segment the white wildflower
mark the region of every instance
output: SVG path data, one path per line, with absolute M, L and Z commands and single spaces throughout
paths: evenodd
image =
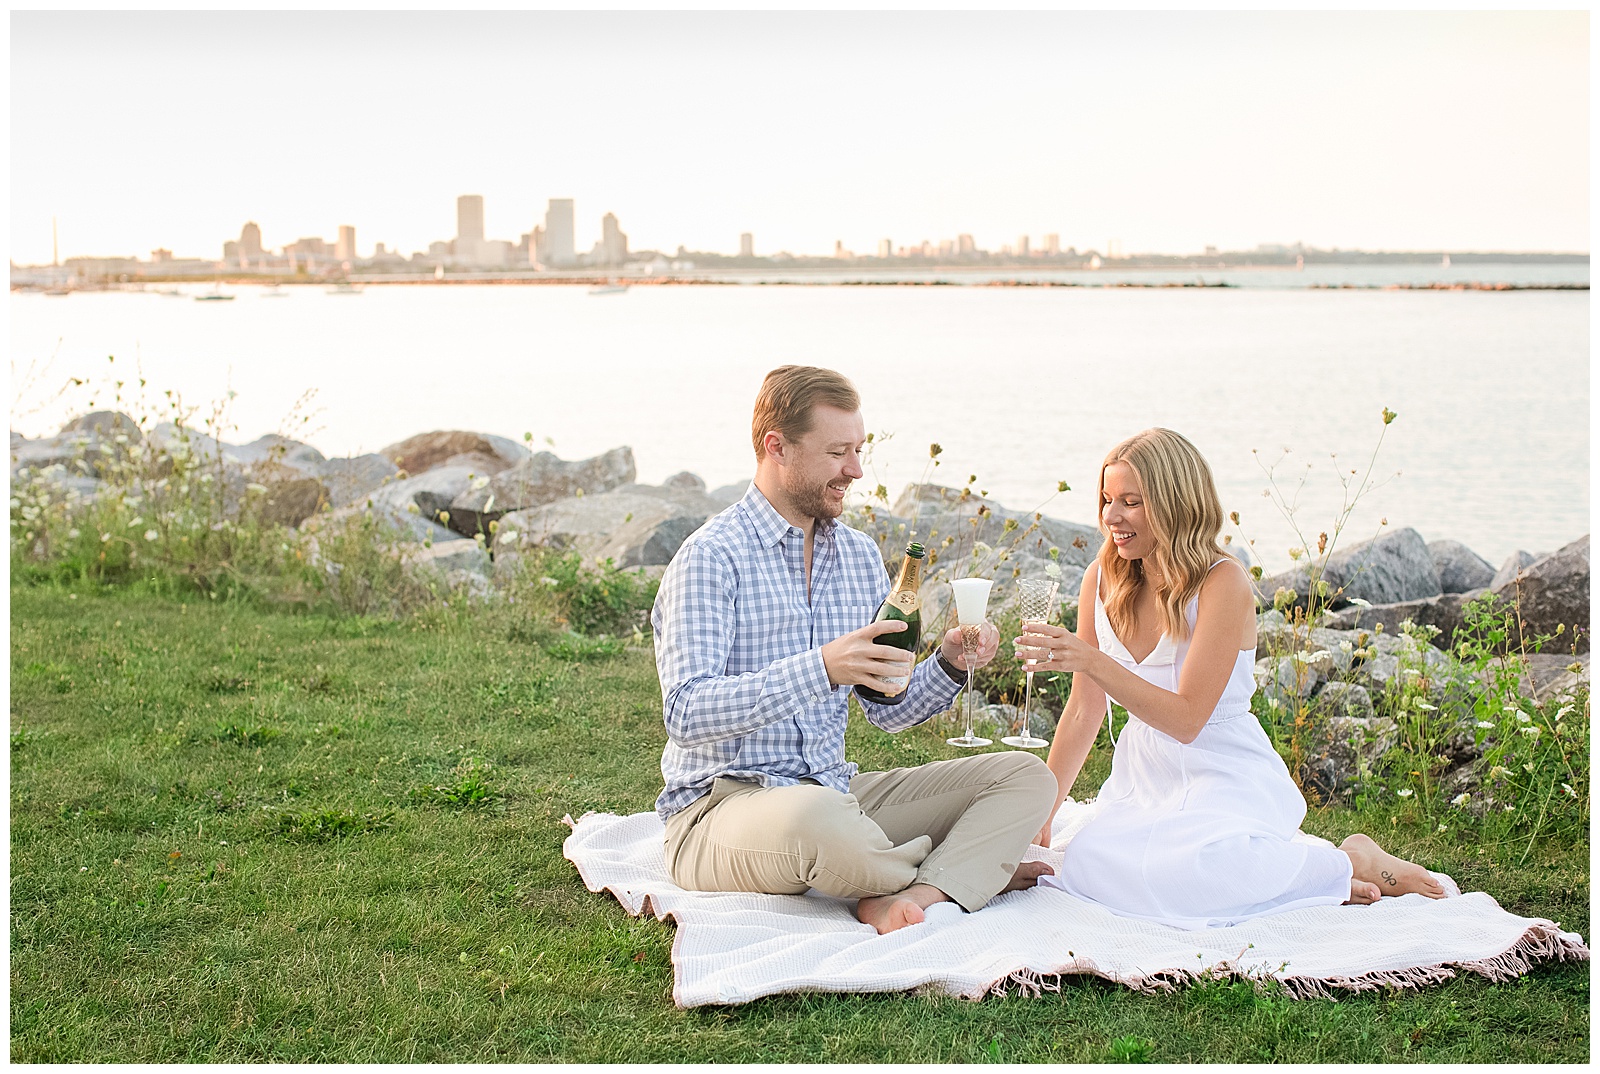
M 1519 728 L 1519 732 L 1526 737 L 1533 738 L 1537 738 L 1541 733 L 1541 728 L 1537 726 L 1528 726 Z
M 246 485 L 246 489 L 251 492 L 262 494 L 266 493 L 269 489 L 263 484 L 255 482 L 251 482 Z
M 1349 603 L 1356 606 L 1364 608 L 1368 608 L 1372 607 L 1371 602 L 1363 598 L 1355 597 L 1349 598 Z
M 77 539 L 81 534 L 79 529 L 75 528 L 71 528 L 68 532 L 68 539 Z
M 106 543 L 110 541 L 112 535 L 107 532 L 103 532 L 100 537 L 101 543 Z
M 486 475 L 481 475 L 472 479 L 470 483 L 470 489 L 475 491 L 485 488 L 490 482 L 490 477 Z
M 1476 727 L 1480 729 L 1492 729 L 1496 726 L 1493 722 L 1485 720 L 1480 720 L 1476 722 Z
M 1325 649 L 1321 649 L 1311 653 L 1307 659 L 1310 662 L 1316 662 L 1331 659 L 1331 653 Z
M 1439 832 L 1444 832 L 1448 831 L 1447 825 L 1441 822 L 1436 830 Z
M 1408 788 L 1404 788 L 1397 792 L 1397 796 L 1403 798 L 1411 797 L 1414 793 L 1412 789 Z
M 555 578 L 547 576 L 541 576 L 540 581 L 547 586 L 554 587 L 559 585 L 559 581 Z
M 1347 654 L 1353 654 L 1353 644 L 1347 640 L 1339 643 L 1339 648 L 1342 653 Z
M 144 522 L 142 515 L 137 515 L 127 524 L 130 529 L 136 528 Z
M 1490 770 L 1489 775 L 1491 779 L 1495 779 L 1504 777 L 1510 774 L 1509 770 L 1500 765 L 1495 765 Z
M 1527 724 L 1531 722 L 1531 718 L 1527 713 L 1519 711 L 1517 714 L 1517 719 L 1519 723 Z
M 1523 764 L 1523 768 L 1525 772 L 1532 773 L 1534 770 L 1534 765 L 1530 762 Z
M 1568 783 L 1562 783 L 1561 786 L 1563 792 L 1569 797 L 1576 799 L 1577 795 L 1573 788 Z
M 1558 721 L 1571 714 L 1573 710 L 1573 706 L 1569 705 L 1563 705 L 1555 714 Z
M 1426 711 L 1436 711 L 1436 706 L 1420 699 L 1414 702 L 1416 708 Z
M 1459 807 L 1463 805 L 1470 799 L 1470 793 L 1461 793 L 1451 799 L 1451 805 L 1455 807 Z
M 497 543 L 502 544 L 509 544 L 514 542 L 518 539 L 520 535 L 518 531 L 514 529 L 506 529 L 499 532 L 497 536 Z
M 1060 579 L 1062 575 L 1061 569 L 1057 563 L 1053 561 L 1047 563 L 1044 568 L 1046 575 L 1054 579 Z
M 159 532 L 155 529 L 147 529 L 144 534 L 144 539 L 148 542 L 156 541 L 159 537 Z

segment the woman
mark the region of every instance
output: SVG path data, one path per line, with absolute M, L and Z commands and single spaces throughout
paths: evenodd
M 1250 709 L 1256 641 L 1255 600 L 1245 572 L 1218 544 L 1223 514 L 1208 465 L 1188 440 L 1168 429 L 1150 429 L 1122 443 L 1106 457 L 1099 480 L 1103 547 L 1083 578 L 1077 633 L 1035 623 L 1018 642 L 1018 657 L 1035 659 L 1035 671 L 1073 672 L 1073 686 L 1047 761 L 1066 797 L 1113 698 L 1131 714 L 1116 743 L 1112 771 L 1100 794 L 1098 815 L 1069 843 L 1060 875 L 1041 879 L 1115 913 L 1189 929 L 1233 924 L 1253 917 L 1316 905 L 1375 902 L 1380 896 L 1413 893 L 1441 899 L 1445 890 L 1426 869 L 1388 854 L 1366 835 L 1351 835 L 1338 847 L 1298 831 L 1307 804 Z M 1049 821 L 1038 839 L 1048 844 Z

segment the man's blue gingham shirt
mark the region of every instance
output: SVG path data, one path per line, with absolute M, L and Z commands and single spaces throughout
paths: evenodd
M 791 785 L 808 778 L 845 793 L 858 767 L 843 758 L 849 687 L 831 687 L 820 650 L 824 644 L 870 623 L 891 587 L 880 552 L 868 536 L 832 520 L 816 520 L 809 602 L 807 598 L 803 532 L 786 521 L 752 482 L 743 498 L 695 532 L 675 555 L 663 577 L 651 615 L 668 741 L 661 764 L 665 786 L 656 803 L 664 820 L 709 792 L 716 777 L 730 777 L 772 786 Z M 947 709 L 960 688 L 931 658 L 916 666 L 906 695 L 896 707 L 862 702 L 869 721 L 888 732 L 903 730 Z

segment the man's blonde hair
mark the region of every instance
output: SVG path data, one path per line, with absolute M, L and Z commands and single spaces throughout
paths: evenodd
M 768 432 L 776 431 L 789 440 L 799 439 L 812 428 L 814 407 L 819 404 L 831 406 L 847 412 L 860 410 L 860 397 L 851 382 L 836 371 L 812 366 L 784 365 L 769 372 L 763 382 L 755 402 L 752 424 L 752 441 L 758 462 L 764 455 L 763 441 Z

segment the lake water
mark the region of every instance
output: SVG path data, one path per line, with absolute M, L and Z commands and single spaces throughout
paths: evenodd
M 371 451 L 424 429 L 460 428 L 553 440 L 558 455 L 575 459 L 628 443 L 646 483 L 691 469 L 713 488 L 751 475 L 750 405 L 764 372 L 786 362 L 828 365 L 847 373 L 863 392 L 868 429 L 894 434 L 877 447 L 866 484 L 885 483 L 893 495 L 928 472 L 930 442 L 945 449 L 929 479 L 958 486 L 970 475 L 1005 505 L 1092 523 L 1096 467 L 1115 441 L 1154 424 L 1179 429 L 1209 457 L 1227 510 L 1237 510 L 1264 566 L 1284 567 L 1295 535 L 1264 496 L 1263 464 L 1278 459 L 1278 486 L 1298 499 L 1297 519 L 1309 539 L 1333 526 L 1350 469 L 1365 471 L 1388 407 L 1397 412 L 1372 473 L 1381 483 L 1353 513 L 1343 543 L 1370 537 L 1381 522 L 1464 541 L 1497 566 L 1512 550 L 1549 551 L 1589 531 L 1589 297 L 1587 292 L 1355 291 L 1265 285 L 1206 290 L 949 287 L 636 286 L 624 294 L 590 295 L 585 287 L 370 287 L 355 296 L 300 286 L 273 300 L 242 286 L 235 302 L 204 302 L 146 292 L 12 294 L 13 428 L 32 436 L 52 431 L 87 399 L 81 393 L 46 402 L 66 376 L 144 375 L 152 396 L 170 387 L 197 405 L 233 392 L 234 440 L 288 430 L 330 455 Z M 310 428 L 284 428 L 297 398 L 316 390 Z M 1557 266 L 1561 278 L 1587 280 L 1587 266 Z M 1495 278 L 1476 265 L 1465 279 Z M 1354 281 L 1388 282 L 1387 270 Z

